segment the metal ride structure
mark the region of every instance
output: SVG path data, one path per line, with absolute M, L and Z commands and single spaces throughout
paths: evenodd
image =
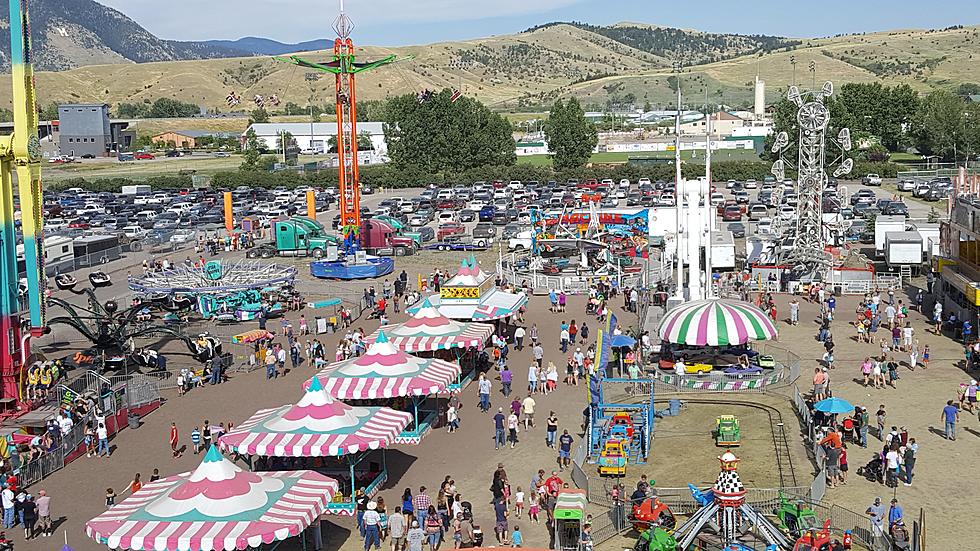
M 38 121 L 27 0 L 9 0 L 9 28 L 11 39 L 12 102 L 14 118 L 14 133 L 0 138 L 0 221 L 2 225 L 0 236 L 0 305 L 0 328 L 3 334 L 0 338 L 0 386 L 3 398 L 18 398 L 17 377 L 30 355 L 30 338 L 40 336 L 47 331 L 44 294 L 46 288 L 42 228 L 42 198 L 40 172 L 42 154 L 37 128 Z M 17 242 L 14 211 L 13 180 L 17 178 L 27 282 L 26 301 L 29 312 L 28 319 L 22 319 L 22 304 L 18 293 Z
M 819 91 L 800 91 L 796 85 L 789 87 L 787 98 L 797 106 L 798 144 L 798 154 L 797 161 L 799 202 L 797 210 L 795 245 L 786 258 L 794 267 L 794 272 L 802 278 L 817 279 L 831 267 L 832 261 L 831 255 L 826 251 L 827 237 L 822 208 L 824 189 L 828 180 L 825 168 L 829 165 L 837 165 L 832 175 L 836 178 L 848 174 L 853 169 L 853 160 L 846 156 L 852 147 L 849 129 L 841 128 L 835 138 L 826 136 L 831 115 L 823 100 L 833 95 L 833 84 L 827 80 Z M 778 132 L 771 151 L 781 157 L 773 163 L 771 172 L 779 180 L 784 180 L 787 161 L 782 158 L 790 143 L 786 132 Z M 828 163 L 827 157 L 828 140 L 838 151 Z
M 317 63 L 294 56 L 275 59 L 306 68 L 335 75 L 336 89 L 337 147 L 339 172 L 338 177 L 340 212 L 340 223 L 344 239 L 344 250 L 349 253 L 357 249 L 357 237 L 360 227 L 360 194 L 357 151 L 356 104 L 355 75 L 359 73 L 394 63 L 399 59 L 395 54 L 371 62 L 356 62 L 354 45 L 350 37 L 354 24 L 344 11 L 343 0 L 340 0 L 340 14 L 334 21 L 333 28 L 337 34 L 334 44 L 333 60 L 325 63 Z
M 103 360 L 103 370 L 128 368 L 130 361 L 144 367 L 157 367 L 155 360 L 158 356 L 155 351 L 135 350 L 133 346 L 134 339 L 152 336 L 177 339 L 185 343 L 196 360 L 205 362 L 221 355 L 221 342 L 214 337 L 203 335 L 195 341 L 164 324 L 150 324 L 148 318 L 152 319 L 153 311 L 175 312 L 189 306 L 186 302 L 168 297 L 155 301 L 145 301 L 121 310 L 119 304 L 112 299 L 102 303 L 95 294 L 95 289 L 111 285 L 109 278 L 100 272 L 93 272 L 89 277 L 92 286 L 79 289 L 77 281 L 68 274 L 62 274 L 54 278 L 58 288 L 85 297 L 88 306 L 82 306 L 54 297 L 48 299 L 51 304 L 64 310 L 67 315 L 53 317 L 47 322 L 51 325 L 65 325 L 74 329 L 92 344 L 92 348 Z

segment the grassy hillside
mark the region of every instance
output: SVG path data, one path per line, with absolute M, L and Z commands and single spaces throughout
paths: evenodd
M 706 47 L 677 50 L 637 38 L 641 24 L 622 24 L 612 28 L 633 30 L 594 32 L 585 26 L 555 24 L 521 33 L 464 41 L 395 48 L 364 47 L 360 54 L 366 59 L 394 53 L 415 58 L 358 77 L 359 99 L 376 99 L 431 88 L 456 87 L 498 109 L 522 110 L 548 103 L 556 97 L 574 95 L 594 103 L 631 97 L 637 103 L 669 104 L 674 94 L 668 80 L 673 55 L 699 62 L 684 67 L 683 86 L 691 102 L 708 90 L 712 103 L 745 104 L 752 99 L 751 84 L 757 73 L 767 81 L 770 101 L 794 79 L 790 56 L 796 57 L 796 82 L 810 85 L 809 61 L 816 62 L 816 81 L 910 83 L 920 90 L 952 86 L 964 82 L 980 81 L 974 62 L 980 61 L 980 26 L 934 31 L 908 30 L 801 40 L 799 45 L 778 47 L 778 43 L 754 44 L 748 36 L 729 40 L 728 50 Z M 333 80 L 323 78 L 311 87 L 304 79 L 304 70 L 266 58 L 235 58 L 191 61 L 91 66 L 57 73 L 43 72 L 36 75 L 40 102 L 103 101 L 112 104 L 169 97 L 224 110 L 226 93 L 234 90 L 247 100 L 255 94 L 278 94 L 282 101 L 306 105 L 312 95 L 317 104 L 330 102 Z M 10 104 L 10 88 L 0 85 L 0 107 Z M 691 30 L 685 39 L 695 40 L 699 33 Z M 708 45 L 721 39 L 704 39 Z

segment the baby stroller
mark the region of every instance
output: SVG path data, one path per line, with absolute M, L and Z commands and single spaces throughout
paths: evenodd
M 897 551 L 906 551 L 910 549 L 909 532 L 903 521 L 900 520 L 891 526 L 890 530 L 890 535 L 892 539 L 893 549 Z
M 474 521 L 473 525 L 474 535 L 474 543 L 476 547 L 482 547 L 483 543 L 484 535 L 480 527 Z M 472 504 L 468 501 L 462 501 L 461 505 L 463 509 L 463 517 L 473 522 L 472 511 Z
M 857 469 L 858 476 L 862 476 L 868 480 L 873 482 L 884 483 L 884 464 L 880 454 L 875 454 L 872 460 L 865 465 Z

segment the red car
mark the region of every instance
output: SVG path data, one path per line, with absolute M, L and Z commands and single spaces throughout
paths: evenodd
M 155 159 L 155 156 L 149 153 L 143 152 L 136 152 L 133 157 L 137 160 L 150 160 Z
M 446 237 L 465 233 L 466 229 L 463 224 L 456 222 L 449 222 L 439 225 L 436 237 L 437 241 L 443 241 Z
M 87 222 L 83 221 L 71 221 L 68 226 L 71 229 L 89 229 L 91 225 Z
M 586 189 L 592 191 L 596 190 L 600 185 L 597 179 L 592 178 L 576 185 L 580 189 Z
M 722 217 L 723 221 L 741 221 L 742 217 L 742 212 L 740 207 L 733 205 L 725 208 L 724 212 Z
M 441 199 L 436 204 L 436 210 L 455 210 L 460 207 L 457 201 L 453 199 Z

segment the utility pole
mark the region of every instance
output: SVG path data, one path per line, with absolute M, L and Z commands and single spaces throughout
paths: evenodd
M 684 276 L 684 264 L 682 254 L 681 222 L 683 197 L 680 145 L 681 104 L 682 100 L 681 93 L 680 62 L 675 62 L 674 67 L 677 73 L 675 82 L 677 95 L 676 105 L 675 128 L 675 206 L 676 216 L 675 233 L 677 268 L 676 295 L 677 299 L 683 299 Z
M 711 136 L 712 128 L 711 113 L 712 109 L 708 101 L 708 90 L 707 85 L 705 89 L 706 135 L 705 174 L 705 183 L 700 186 L 704 200 L 704 211 L 705 216 L 703 221 L 707 226 L 705 245 L 705 281 L 704 294 L 705 298 L 713 298 L 712 261 L 711 253 L 712 245 L 711 232 L 713 228 L 713 215 L 710 203 L 711 177 L 711 149 L 712 143 Z M 702 230 L 699 226 L 698 231 Z
M 795 55 L 791 55 L 790 58 L 790 63 L 792 67 L 792 75 L 793 73 L 792 82 L 792 86 L 796 86 L 797 82 L 796 81 L 796 67 L 797 63 Z
M 809 61 L 809 70 L 811 74 L 811 90 L 816 90 L 815 81 L 815 76 L 816 64 L 814 60 Z

